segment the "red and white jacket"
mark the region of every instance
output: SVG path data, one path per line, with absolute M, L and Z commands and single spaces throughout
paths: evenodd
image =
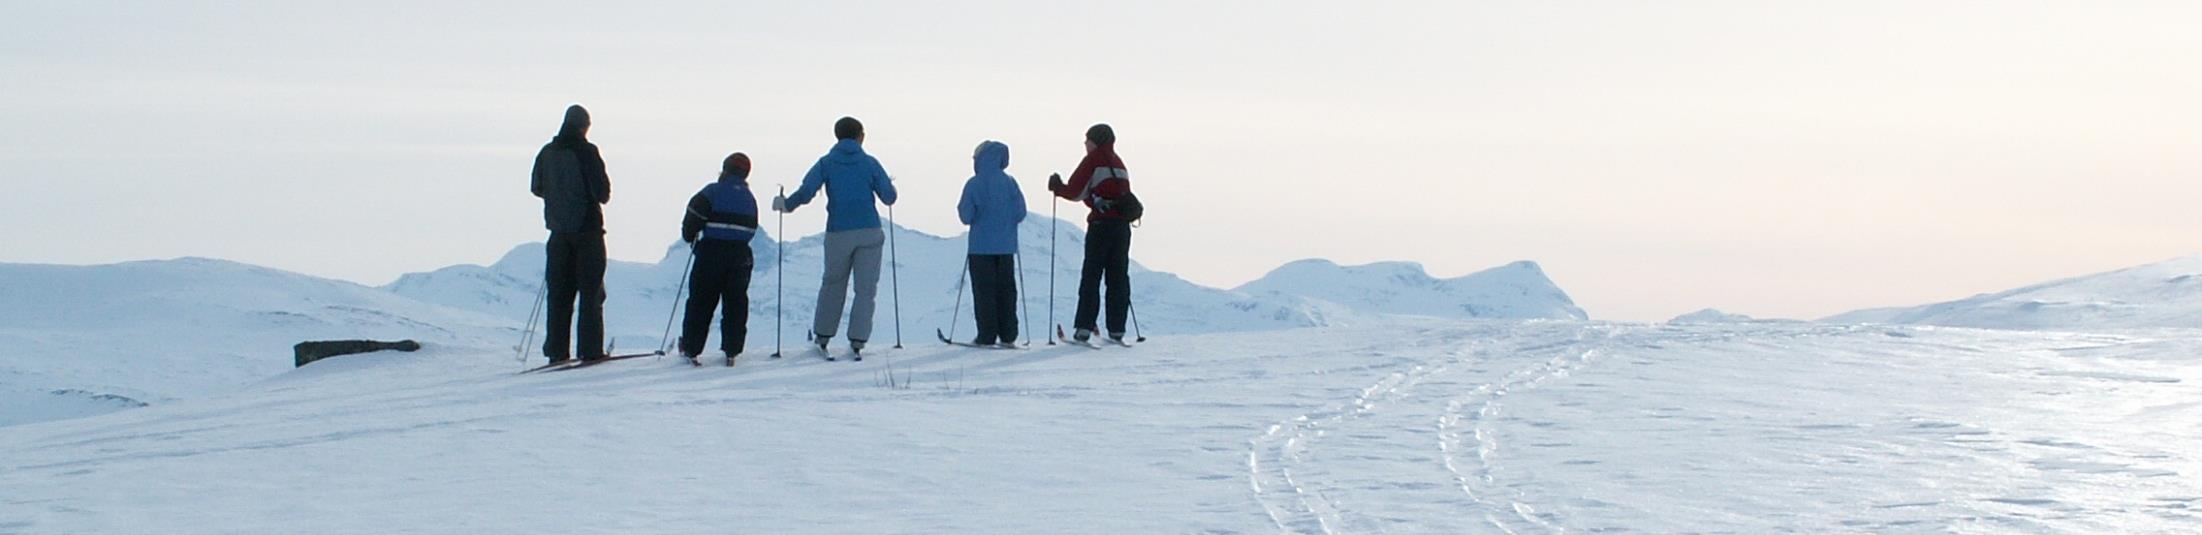
M 1126 219 L 1120 214 L 1106 206 L 1106 202 L 1096 203 L 1097 199 L 1115 199 L 1131 191 L 1129 176 L 1124 164 L 1113 150 L 1113 144 L 1098 146 L 1087 154 L 1075 170 L 1066 180 L 1064 186 L 1052 192 L 1061 198 L 1082 202 L 1089 207 L 1088 222 Z

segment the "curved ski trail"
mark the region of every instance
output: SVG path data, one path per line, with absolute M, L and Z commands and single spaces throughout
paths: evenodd
M 1605 327 L 1572 325 L 1559 332 L 1517 329 L 1496 333 L 1467 333 L 1440 343 L 1459 346 L 1393 372 L 1355 392 L 1352 397 L 1273 424 L 1249 442 L 1247 466 L 1253 496 L 1280 531 L 1305 533 L 1380 532 L 1407 526 L 1435 527 L 1410 520 L 1461 507 L 1463 496 L 1481 524 L 1512 533 L 1562 530 L 1495 483 L 1494 456 L 1499 449 L 1492 435 L 1503 397 L 1567 375 L 1595 359 L 1598 341 L 1613 334 Z M 1405 435 L 1410 442 L 1384 440 Z M 1438 451 L 1426 449 L 1434 441 Z

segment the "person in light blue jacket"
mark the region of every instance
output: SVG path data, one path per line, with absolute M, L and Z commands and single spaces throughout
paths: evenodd
M 886 238 L 874 199 L 892 206 L 898 197 L 892 181 L 880 163 L 861 148 L 865 138 L 863 124 L 853 117 L 843 117 L 835 123 L 836 144 L 810 168 L 798 190 L 788 196 L 774 198 L 774 210 L 788 213 L 813 200 L 821 188 L 826 192 L 828 217 L 825 241 L 825 266 L 812 332 L 814 342 L 823 354 L 840 325 L 850 280 L 855 279 L 856 296 L 848 308 L 848 337 L 851 349 L 860 353 L 872 334 L 882 250 Z
M 1018 291 L 1015 285 L 1016 254 L 1018 250 L 1018 227 L 1027 215 L 1026 202 L 1014 178 L 1006 173 L 1009 156 L 1008 145 L 988 139 L 978 145 L 973 155 L 975 175 L 966 182 L 958 206 L 958 214 L 963 223 L 970 226 L 968 257 L 977 333 L 974 345 L 1013 348 L 1018 336 L 1018 319 L 1015 313 Z

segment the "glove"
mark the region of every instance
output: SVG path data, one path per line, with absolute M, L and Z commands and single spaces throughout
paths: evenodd
M 1051 191 L 1059 191 L 1066 187 L 1059 174 L 1051 174 L 1049 178 L 1049 186 Z
M 700 236 L 688 234 L 684 234 L 682 237 L 682 241 L 692 246 L 698 241 L 699 237 Z
M 776 195 L 771 204 L 771 211 L 786 213 L 791 212 L 786 205 L 787 198 L 783 195 Z

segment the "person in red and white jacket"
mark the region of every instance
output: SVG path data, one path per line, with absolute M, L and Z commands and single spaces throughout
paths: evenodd
M 1112 341 L 1122 342 L 1125 335 L 1130 299 L 1128 255 L 1131 239 L 1131 224 L 1136 215 L 1127 213 L 1125 203 L 1131 191 L 1129 176 L 1124 163 L 1114 150 L 1116 136 L 1108 124 L 1094 124 L 1086 133 L 1087 154 L 1066 183 L 1060 175 L 1050 175 L 1050 189 L 1057 197 L 1082 202 L 1089 207 L 1086 247 L 1078 292 L 1074 339 L 1086 343 L 1097 330 L 1101 301 L 1101 284 L 1106 281 L 1107 333 Z

